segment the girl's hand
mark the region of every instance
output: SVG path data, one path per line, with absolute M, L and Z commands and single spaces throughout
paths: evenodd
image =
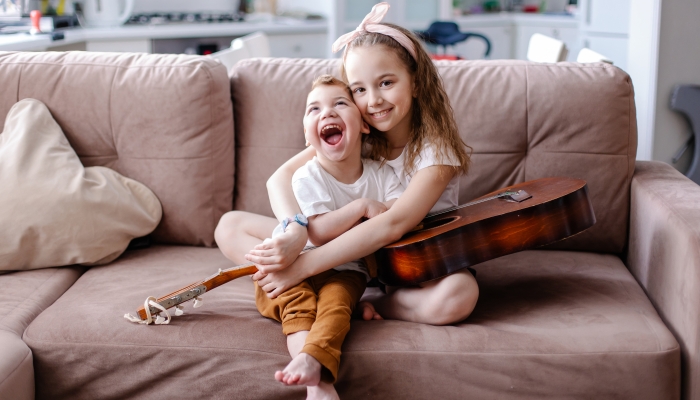
M 268 240 L 256 246 L 245 255 L 246 260 L 255 263 L 260 271 L 255 276 L 261 273 L 266 274 L 284 269 L 294 262 L 306 245 L 308 238 L 308 233 L 306 228 L 296 223 L 291 223 L 285 232 L 273 239 Z
M 267 294 L 269 298 L 273 299 L 290 288 L 295 286 L 302 282 L 306 278 L 300 268 L 293 265 L 288 268 L 285 268 L 272 273 L 264 274 L 259 271 L 253 276 L 253 280 L 256 280 L 258 284 Z
M 388 210 L 387 206 L 383 203 L 375 200 L 365 198 L 361 200 L 365 201 L 365 211 L 364 218 L 370 219 L 375 217 L 387 211 Z

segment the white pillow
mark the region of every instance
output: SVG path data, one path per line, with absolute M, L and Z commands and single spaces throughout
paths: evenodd
M 117 258 L 127 247 L 131 239 L 149 234 L 157 227 L 162 215 L 161 203 L 149 188 L 106 167 L 84 167 L 45 105 L 36 99 L 24 99 L 14 105 L 8 113 L 0 140 L 0 270 L 22 270 L 76 264 L 94 265 L 107 263 Z

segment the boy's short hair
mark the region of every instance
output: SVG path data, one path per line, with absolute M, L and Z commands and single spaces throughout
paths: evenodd
M 331 75 L 325 74 L 318 77 L 313 81 L 311 89 L 312 90 L 322 85 L 325 86 L 338 86 L 344 88 L 347 92 L 352 101 L 352 93 L 350 87 L 343 81 Z

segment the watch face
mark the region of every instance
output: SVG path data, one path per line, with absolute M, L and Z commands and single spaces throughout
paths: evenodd
M 308 220 L 306 216 L 302 214 L 297 214 L 296 217 L 298 221 L 299 222 L 304 225 L 306 225 L 308 224 Z

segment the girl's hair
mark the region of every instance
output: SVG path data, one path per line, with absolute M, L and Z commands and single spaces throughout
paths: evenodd
M 382 45 L 393 51 L 412 76 L 415 92 L 412 104 L 412 126 L 403 167 L 410 174 L 414 171 L 416 158 L 426 143 L 434 145 L 438 162 L 445 162 L 454 157 L 460 164 L 454 168 L 461 174 L 466 174 L 469 168 L 471 147 L 467 146 L 459 135 L 453 111 L 439 75 L 432 61 L 416 37 L 409 31 L 396 25 L 382 22 L 381 24 L 389 26 L 402 32 L 412 41 L 416 50 L 416 59 L 401 45 L 391 37 L 381 34 L 364 31 L 347 46 L 344 55 L 355 47 Z M 390 151 L 389 144 L 383 133 L 370 125 L 370 133 L 365 141 L 370 145 L 368 157 L 376 160 L 389 158 Z M 340 74 L 347 83 L 348 81 L 343 61 Z

